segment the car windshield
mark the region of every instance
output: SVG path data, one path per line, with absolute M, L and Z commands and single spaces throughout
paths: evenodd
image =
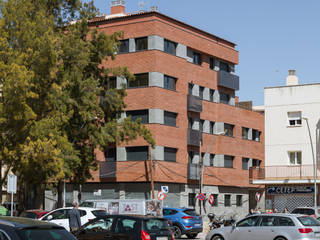
M 145 226 L 147 231 L 152 231 L 165 230 L 169 230 L 169 226 L 167 221 L 165 219 L 161 219 L 151 218 L 152 219 L 145 220 Z
M 194 209 L 186 209 L 188 210 L 184 210 L 183 212 L 188 215 L 194 216 L 198 216 L 198 215 Z
M 298 217 L 298 220 L 305 226 L 320 226 L 320 222 L 312 217 L 304 216 L 306 217 Z
M 18 234 L 22 240 L 75 240 L 75 238 L 69 232 L 64 229 L 45 229 L 34 228 L 30 229 L 26 229 L 18 230 Z
M 108 215 L 107 214 L 105 210 L 96 210 L 92 211 L 92 214 L 96 217 L 100 217 Z
M 296 209 L 295 209 L 291 212 L 294 214 L 299 214 L 312 215 L 314 214 L 314 210 L 313 209 L 303 208 L 298 208 Z

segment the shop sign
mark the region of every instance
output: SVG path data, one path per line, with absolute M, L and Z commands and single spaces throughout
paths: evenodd
M 267 187 L 267 193 L 270 194 L 309 194 L 314 192 L 314 187 L 312 186 L 283 186 L 279 187 L 275 186 L 276 187 Z

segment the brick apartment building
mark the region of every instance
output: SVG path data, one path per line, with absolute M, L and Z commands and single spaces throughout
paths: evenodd
M 136 77 L 136 81 L 128 83 L 126 79 L 117 77 L 114 83 L 116 88 L 121 88 L 122 84 L 127 85 L 126 109 L 123 115 L 141 119 L 152 132 L 157 146 L 152 150 L 141 137 L 129 143 L 106 149 L 104 153 L 98 153 L 97 158 L 101 161 L 99 172 L 94 174 L 94 180 L 81 187 L 82 200 L 95 198 L 146 199 L 151 198 L 151 176 L 154 181 L 155 194 L 164 186 L 169 186 L 169 191 L 164 201 L 164 205 L 198 207 L 199 202 L 194 200 L 199 192 L 201 170 L 200 165 L 202 156 L 204 167 L 202 192 L 215 195 L 215 202 L 212 207 L 207 200 L 204 208 L 205 212 L 226 213 L 233 211 L 242 216 L 247 214 L 249 207 L 256 207 L 255 193 L 259 190 L 259 186 L 249 184 L 249 167 L 264 165 L 264 116 L 251 110 L 237 107 L 235 93 L 239 88 L 239 78 L 235 73 L 235 67 L 238 63 L 238 52 L 235 48 L 235 44 L 155 11 L 126 14 L 124 0 L 112 1 L 111 15 L 96 18 L 91 24 L 107 34 L 123 30 L 124 36 L 116 59 L 107 63 L 106 67 L 127 66 Z M 71 186 L 67 186 L 67 201 L 72 202 L 72 198 L 78 194 Z

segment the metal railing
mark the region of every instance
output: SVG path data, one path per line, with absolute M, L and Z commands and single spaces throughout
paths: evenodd
M 251 167 L 249 171 L 249 177 L 251 180 L 256 179 L 313 179 L 313 165 L 282 165 L 278 166 L 274 166 L 256 167 Z M 320 175 L 320 171 L 318 168 L 317 173 L 318 177 Z

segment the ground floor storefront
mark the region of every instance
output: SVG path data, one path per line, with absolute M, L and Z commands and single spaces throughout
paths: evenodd
M 168 191 L 165 195 L 163 202 L 163 206 L 174 207 L 190 207 L 195 208 L 199 213 L 201 207 L 201 213 L 204 217 L 209 213 L 213 213 L 217 215 L 223 215 L 227 217 L 234 216 L 238 219 L 247 215 L 250 208 L 254 208 L 256 209 L 264 207 L 264 195 L 257 201 L 255 196 L 259 189 L 253 189 L 224 186 L 215 186 L 205 185 L 202 192 L 205 193 L 205 198 L 202 202 L 198 199 L 199 189 L 199 184 L 187 184 L 155 183 L 154 187 L 155 191 L 155 199 L 157 199 L 157 194 L 161 191 L 162 187 L 167 187 Z M 66 206 L 72 205 L 73 201 L 82 202 L 86 200 L 101 199 L 141 199 L 146 200 L 152 198 L 152 195 L 150 183 L 87 183 L 83 185 L 66 184 L 66 191 L 65 198 Z M 57 195 L 50 190 L 46 190 L 45 195 L 45 209 L 50 210 L 56 208 L 57 200 Z M 214 201 L 208 201 L 211 194 Z
M 274 184 L 272 185 L 266 185 L 265 188 L 266 195 L 265 198 L 265 206 L 266 210 L 270 209 L 274 210 L 275 209 L 279 210 L 281 213 L 286 207 L 290 212 L 294 209 L 298 207 L 314 207 L 314 184 Z M 319 186 L 318 188 L 318 201 L 319 199 Z M 319 200 L 318 203 L 319 206 Z

